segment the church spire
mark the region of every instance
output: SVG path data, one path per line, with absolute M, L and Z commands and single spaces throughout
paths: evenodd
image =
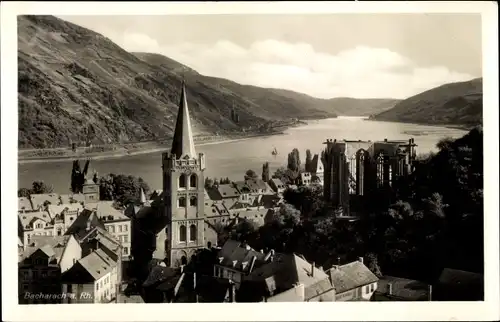
M 141 204 L 145 204 L 146 203 L 146 199 L 144 191 L 142 187 L 140 189 L 140 202 Z
M 180 158 L 186 155 L 190 157 L 195 157 L 196 152 L 195 152 L 193 136 L 192 132 L 190 119 L 186 96 L 185 83 L 183 79 L 182 84 L 182 89 L 177 118 L 172 145 L 171 153 L 176 155 L 176 158 Z

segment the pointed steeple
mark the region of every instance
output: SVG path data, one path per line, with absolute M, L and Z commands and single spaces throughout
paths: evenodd
M 193 134 L 192 133 L 190 118 L 187 102 L 185 86 L 185 83 L 183 79 L 181 97 L 179 107 L 172 145 L 171 153 L 176 155 L 176 158 L 180 158 L 186 155 L 190 157 L 195 157 L 196 154 L 194 146 Z
M 141 188 L 140 191 L 140 202 L 141 204 L 145 204 L 146 203 L 146 199 L 145 194 L 143 188 Z

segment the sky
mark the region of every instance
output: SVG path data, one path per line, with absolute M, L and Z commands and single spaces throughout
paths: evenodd
M 128 52 L 150 52 L 164 55 L 190 67 L 204 75 L 225 78 L 244 84 L 292 90 L 321 98 L 345 97 L 366 98 L 392 98 L 403 99 L 446 83 L 468 80 L 482 76 L 481 19 L 480 14 L 375 14 L 236 15 L 101 16 L 57 16 L 63 19 L 95 31 L 109 38 Z

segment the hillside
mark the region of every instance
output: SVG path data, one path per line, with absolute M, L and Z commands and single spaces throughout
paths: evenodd
M 94 144 L 107 143 L 124 143 L 167 138 L 172 135 L 182 78 L 185 77 L 187 91 L 195 133 L 200 135 L 216 133 L 229 134 L 250 130 L 254 132 L 275 122 L 296 118 L 300 119 L 336 117 L 335 105 L 330 102 L 294 92 L 241 85 L 231 81 L 204 76 L 172 59 L 157 54 L 129 53 L 102 35 L 52 16 L 18 16 L 18 77 L 19 123 L 19 148 L 42 148 L 67 147 L 72 142 L 81 142 L 90 139 Z M 236 122 L 230 117 L 233 107 L 240 119 Z
M 375 120 L 430 124 L 437 124 L 441 125 L 445 124 L 472 127 L 476 125 L 482 124 L 482 78 L 478 78 L 470 81 L 446 84 L 421 93 L 400 102 L 394 108 L 371 117 Z

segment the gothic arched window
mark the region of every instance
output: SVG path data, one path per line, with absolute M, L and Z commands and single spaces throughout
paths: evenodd
M 383 152 L 380 152 L 377 157 L 376 161 L 377 165 L 377 183 L 378 187 L 382 187 L 384 185 L 385 169 L 385 156 Z
M 356 194 L 357 192 L 357 183 L 358 185 L 357 178 L 357 155 L 355 154 L 350 157 L 349 162 L 349 194 Z
M 197 237 L 197 228 L 194 224 L 190 226 L 189 240 L 192 241 L 196 241 Z
M 186 198 L 184 197 L 180 197 L 178 201 L 178 207 L 181 208 L 186 207 Z
M 356 184 L 357 191 L 356 189 L 356 194 L 360 195 L 364 195 L 364 191 L 365 181 L 364 179 L 365 175 L 365 164 L 368 160 L 367 156 L 367 152 L 363 150 L 359 150 L 356 155 L 356 178 L 357 186 Z
M 197 179 L 198 179 L 196 174 L 191 174 L 190 179 L 190 188 L 196 188 L 197 186 Z
M 186 176 L 183 174 L 181 174 L 179 178 L 179 188 L 186 188 Z
M 179 228 L 179 241 L 182 242 L 186 242 L 187 238 L 187 231 L 186 226 L 182 225 Z
M 191 197 L 190 198 L 190 204 L 188 204 L 192 207 L 195 207 L 197 204 L 197 198 L 193 196 Z

